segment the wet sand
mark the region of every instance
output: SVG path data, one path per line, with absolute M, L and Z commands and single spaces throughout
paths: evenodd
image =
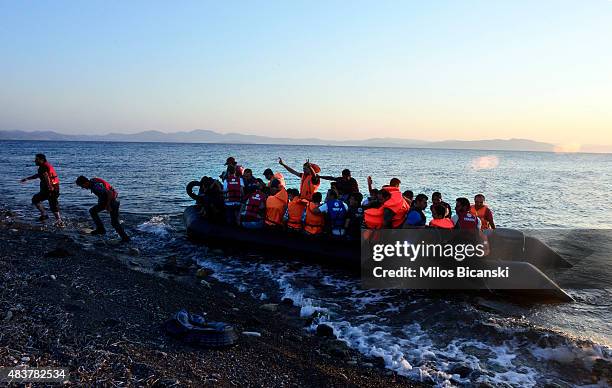
M 68 234 L 21 222 L 11 211 L 1 210 L 0 215 L 0 366 L 25 365 L 35 367 L 67 366 L 70 370 L 70 382 L 75 385 L 216 386 L 424 386 L 384 369 L 382 359 L 367 358 L 334 339 L 307 332 L 309 321 L 300 317 L 297 308 L 279 301 L 274 306 L 262 307 L 275 301 L 260 301 L 208 276 L 197 278 L 195 264 L 173 263 L 159 268 L 159 272 L 146 273 L 137 264 L 144 259 L 137 250 L 114 245 L 92 236 L 90 246 L 85 246 Z M 239 334 L 239 342 L 231 348 L 213 350 L 191 347 L 167 336 L 161 327 L 162 323 L 182 307 L 196 313 L 206 313 L 207 319 L 231 323 Z M 259 332 L 260 338 L 241 335 L 242 331 Z

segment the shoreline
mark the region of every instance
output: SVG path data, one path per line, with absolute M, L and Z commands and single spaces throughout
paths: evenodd
M 196 277 L 196 265 L 164 266 L 159 276 L 139 269 L 137 264 L 139 253 L 137 249 L 127 249 L 128 255 L 118 253 L 116 247 L 92 236 L 90 247 L 84 246 L 67 233 L 46 231 L 38 226 L 22 222 L 11 211 L 3 210 L 0 214 L 0 271 L 3 275 L 3 285 L 0 297 L 0 342 L 0 366 L 65 367 L 70 369 L 70 384 L 123 384 L 154 386 L 369 386 L 400 386 L 409 387 L 426 386 L 385 369 L 381 359 L 366 357 L 337 340 L 306 331 L 309 320 L 299 317 L 299 308 L 279 301 L 261 301 L 209 276 Z M 169 337 L 162 331 L 161 324 L 182 307 L 194 313 L 206 313 L 207 320 L 230 323 L 239 335 L 238 344 L 226 349 L 203 349 L 190 346 Z M 245 331 L 261 333 L 260 338 L 240 335 Z

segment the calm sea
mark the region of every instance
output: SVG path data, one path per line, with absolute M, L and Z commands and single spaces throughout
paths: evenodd
M 612 336 L 612 291 L 610 267 L 603 265 L 593 277 L 597 290 L 567 290 L 577 299 L 575 303 L 559 305 L 516 305 L 501 301 L 485 301 L 468 297 L 436 296 L 426 292 L 387 290 L 361 290 L 357 279 L 322 268 L 292 262 L 267 262 L 265 258 L 219 257 L 184 240 L 180 219 L 182 209 L 193 202 L 185 195 L 185 184 L 204 175 L 216 177 L 222 172 L 225 159 L 231 155 L 259 177 L 265 168 L 284 171 L 277 163 L 278 156 L 297 170 L 306 159 L 318 164 L 326 175 L 339 175 L 342 169 L 349 168 L 365 192 L 367 175 L 372 176 L 378 188 L 396 176 L 402 181 L 401 188 L 429 195 L 439 190 L 447 202 L 454 204 L 455 197 L 484 193 L 499 226 L 521 229 L 542 229 L 542 236 L 553 248 L 561 233 L 557 230 L 589 229 L 589 245 L 598 252 L 589 252 L 591 263 L 607 263 L 612 246 L 608 229 L 612 229 L 612 154 L 562 154 L 527 152 L 227 144 L 99 143 L 77 142 L 24 142 L 2 141 L 0 145 L 1 206 L 14 210 L 27 220 L 36 216 L 29 199 L 37 190 L 37 182 L 20 185 L 17 179 L 34 174 L 33 158 L 35 153 L 44 152 L 56 168 L 62 182 L 60 203 L 69 221 L 68 233 L 89 223 L 85 210 L 95 202 L 95 197 L 72 184 L 78 175 L 103 177 L 119 190 L 125 223 L 136 244 L 152 262 L 169 253 L 178 253 L 215 269 L 217 277 L 262 300 L 276 301 L 289 296 L 305 316 L 317 313 L 315 322 L 326 322 L 333 326 L 339 338 L 366 354 L 383 357 L 388 368 L 405 375 L 439 384 L 466 385 L 481 383 L 512 386 L 533 386 L 554 383 L 564 386 L 585 385 L 601 382 L 600 370 L 610 368 Z M 298 179 L 286 173 L 288 187 L 298 186 Z M 578 257 L 584 252 L 577 248 L 563 253 Z M 587 261 L 582 261 L 583 272 L 588 272 Z

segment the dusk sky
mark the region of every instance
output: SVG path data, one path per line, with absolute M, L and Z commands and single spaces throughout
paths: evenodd
M 288 137 L 315 137 L 331 139 L 356 139 L 386 136 L 430 140 L 457 139 L 526 138 L 554 143 L 612 144 L 612 1 L 602 0 L 540 1 L 414 1 L 236 2 L 0 1 L 1 86 L 0 91 L 0 130 L 54 130 L 65 133 L 95 134 L 157 130 L 170 132 L 197 129 Z

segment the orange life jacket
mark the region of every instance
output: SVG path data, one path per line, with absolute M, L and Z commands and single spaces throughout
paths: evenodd
M 384 222 L 384 209 L 382 206 L 377 208 L 369 208 L 364 211 L 364 221 L 366 228 L 371 229 L 379 229 L 383 228 Z
M 281 185 L 285 187 L 287 187 L 286 186 L 283 174 L 279 172 L 275 172 L 273 175 L 273 178 L 269 181 L 268 182 L 267 186 L 270 187 L 271 185 L 272 180 L 276 179 L 279 180 Z
M 325 224 L 325 215 L 321 213 L 316 214 L 311 211 L 321 205 L 311 202 L 310 201 L 306 207 L 306 213 L 304 225 L 304 230 L 309 234 L 314 235 L 323 233 L 324 228 Z
M 454 224 L 452 220 L 448 218 L 444 218 L 440 219 L 432 219 L 429 224 L 430 226 L 445 229 L 452 229 L 454 228 Z
M 53 166 L 47 161 L 42 164 L 47 168 L 49 172 L 48 174 L 51 185 L 59 185 L 60 182 L 57 174 Z
M 274 195 L 269 196 L 266 201 L 266 209 L 265 224 L 273 226 L 282 226 L 286 207 L 287 206 L 288 196 L 287 192 L 284 187 L 281 186 L 279 192 Z
M 470 209 L 470 213 L 475 216 L 479 218 L 481 222 L 481 230 L 488 229 L 490 229 L 490 225 L 488 221 L 485 217 L 488 209 L 487 205 L 483 205 L 483 207 L 477 210 L 473 204 Z
M 320 185 L 320 178 L 318 184 L 314 184 L 312 181 L 312 175 L 302 174 L 300 188 L 300 197 L 308 201 L 312 201 L 312 195 L 317 192 Z
M 287 227 L 296 230 L 302 230 L 302 216 L 304 211 L 306 207 L 306 204 L 300 197 L 296 196 L 292 200 L 288 205 L 288 214 Z
M 394 215 L 391 221 L 393 228 L 399 228 L 404 222 L 407 214 L 409 210 L 409 205 L 403 197 L 398 187 L 385 187 L 384 190 L 388 191 L 392 196 L 386 201 L 384 203 L 382 207 L 393 211 Z

